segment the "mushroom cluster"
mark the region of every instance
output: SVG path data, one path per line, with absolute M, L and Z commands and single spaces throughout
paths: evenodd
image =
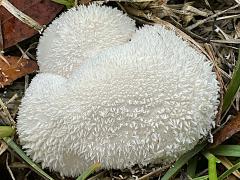
M 66 176 L 77 176 L 95 162 L 100 162 L 103 168 L 128 168 L 136 164 L 146 165 L 150 163 L 168 163 L 173 161 L 196 145 L 201 138 L 206 136 L 214 125 L 219 103 L 219 95 L 220 87 L 211 63 L 205 55 L 193 48 L 189 44 L 176 34 L 174 29 L 170 30 L 158 25 L 150 26 L 145 26 L 137 30 L 132 20 L 117 9 L 92 4 L 87 7 L 83 6 L 68 11 L 63 14 L 48 27 L 41 38 L 38 48 L 38 60 L 40 67 L 40 72 L 32 81 L 26 92 L 19 110 L 17 128 L 21 144 L 29 156 L 44 167 L 57 171 Z

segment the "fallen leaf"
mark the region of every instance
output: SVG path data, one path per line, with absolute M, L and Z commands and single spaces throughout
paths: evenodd
M 0 58 L 0 88 L 5 87 L 3 86 L 9 85 L 15 80 L 30 73 L 32 73 L 39 69 L 36 61 L 31 60 L 19 57 L 13 56 L 3 56 L 1 57 Z
M 240 113 L 238 113 L 237 116 L 229 120 L 229 122 L 219 131 L 214 135 L 214 142 L 211 147 L 212 148 L 216 147 L 217 146 L 234 135 L 235 134 L 239 132 L 240 130 Z
M 0 47 L 0 48 L 5 49 L 14 45 L 17 43 L 29 38 L 38 33 L 37 31 L 22 22 L 15 17 L 10 13 L 2 6 L 0 8 L 0 15 L 2 24 L 1 24 L 3 39 L 3 47 Z M 47 24 L 53 20 L 56 16 L 63 8 L 64 6 L 61 5 L 53 2 L 50 0 L 10 0 L 8 1 L 21 11 L 36 21 L 40 24 L 43 25 Z

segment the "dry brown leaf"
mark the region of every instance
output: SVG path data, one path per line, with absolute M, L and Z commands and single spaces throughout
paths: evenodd
M 229 120 L 229 122 L 218 132 L 214 135 L 214 142 L 211 147 L 212 147 L 212 148 L 217 146 L 234 135 L 235 134 L 239 132 L 240 130 L 240 113 L 238 113 L 237 116 Z
M 39 69 L 36 61 L 31 60 L 19 57 L 13 56 L 4 56 L 0 58 L 0 88 L 5 87 L 3 86 L 9 85 L 15 80 L 30 73 L 32 73 Z M 6 62 L 7 60 L 7 64 Z
M 10 0 L 8 1 L 14 5 L 14 6 L 27 15 L 42 25 L 47 24 L 52 21 L 55 16 L 62 10 L 64 6 L 53 2 L 50 0 Z M 37 31 L 22 22 L 15 17 L 7 11 L 4 7 L 0 7 L 0 13 L 2 30 L 3 38 L 3 47 L 0 47 L 0 48 L 4 49 L 12 46 L 19 42 L 24 40 L 38 33 Z

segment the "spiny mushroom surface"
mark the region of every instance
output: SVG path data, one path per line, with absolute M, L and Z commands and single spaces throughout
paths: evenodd
M 73 8 L 63 13 L 60 17 L 53 21 L 48 28 L 44 31 L 43 35 L 40 39 L 38 47 L 37 56 L 38 63 L 40 68 L 40 72 L 54 73 L 68 77 L 71 72 L 79 67 L 83 61 L 94 56 L 101 51 L 110 47 L 122 44 L 130 40 L 131 36 L 136 31 L 135 22 L 125 14 L 115 8 L 103 6 L 102 7 L 95 4 L 87 6 L 80 6 L 76 8 Z
M 90 61 L 84 63 L 80 69 L 72 74 L 68 89 L 75 98 L 71 98 L 72 106 L 68 107 L 73 111 L 83 124 L 87 124 L 87 126 L 82 125 L 77 131 L 80 132 L 79 138 L 82 142 L 86 142 L 90 150 L 85 154 L 89 160 L 94 157 L 106 168 L 123 168 L 130 167 L 135 164 L 141 164 L 145 165 L 151 162 L 169 162 L 174 160 L 181 155 L 195 146 L 202 137 L 206 136 L 214 125 L 214 121 L 219 103 L 218 97 L 219 87 L 215 74 L 212 70 L 212 66 L 205 56 L 192 48 L 172 31 L 167 30 L 159 26 L 146 26 L 137 32 L 129 43 L 117 48 L 112 48 L 100 54 Z M 84 134 L 87 136 L 80 136 Z
M 76 133 L 74 129 L 71 129 L 75 123 L 66 124 L 67 122 L 61 119 L 57 119 L 56 116 L 61 116 L 61 114 L 66 116 L 68 106 L 66 103 L 66 108 L 61 108 L 68 95 L 61 96 L 59 92 L 64 88 L 67 83 L 67 79 L 61 76 L 47 73 L 43 73 L 36 76 L 32 81 L 23 98 L 18 116 L 18 120 L 17 129 L 21 143 L 29 156 L 36 162 L 41 163 L 42 167 L 59 172 L 63 175 L 70 176 L 78 175 L 87 165 L 95 163 L 91 159 L 87 159 L 79 154 L 74 155 L 72 148 L 74 141 L 79 141 L 79 139 L 73 139 L 69 140 L 68 134 Z
M 20 107 L 17 127 L 21 143 L 31 157 L 38 162 L 42 162 L 43 167 L 48 167 L 66 176 L 77 176 L 95 162 L 100 162 L 103 168 L 128 168 L 135 164 L 140 164 L 144 165 L 154 162 L 168 163 L 175 160 L 181 155 L 195 146 L 202 137 L 206 136 L 214 125 L 214 121 L 219 103 L 219 87 L 216 75 L 212 70 L 212 65 L 205 56 L 192 48 L 172 31 L 167 30 L 159 26 L 145 26 L 134 34 L 131 41 L 121 45 L 109 48 L 88 60 L 83 62 L 80 67 L 71 74 L 68 79 L 55 75 L 43 73 L 35 78 L 28 89 Z

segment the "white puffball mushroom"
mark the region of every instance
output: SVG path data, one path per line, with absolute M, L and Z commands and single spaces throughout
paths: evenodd
M 110 47 L 119 45 L 128 42 L 136 29 L 134 20 L 130 19 L 127 15 L 116 9 L 104 6 L 99 6 L 95 4 L 92 4 L 88 6 L 80 6 L 76 8 L 73 8 L 61 14 L 60 17 L 53 21 L 48 28 L 44 31 L 43 35 L 40 39 L 38 47 L 37 56 L 40 72 L 47 72 L 61 75 L 68 77 L 74 69 L 76 69 L 80 66 L 82 62 L 96 55 L 101 51 Z
M 136 164 L 144 165 L 155 162 L 168 163 L 173 161 L 196 145 L 200 139 L 208 134 L 213 126 L 219 104 L 219 94 L 220 88 L 212 64 L 205 56 L 194 49 L 186 42 L 176 35 L 174 31 L 167 30 L 159 26 L 145 26 L 134 34 L 131 41 L 122 45 L 110 48 L 85 62 L 73 72 L 68 80 L 61 80 L 55 86 L 53 82 L 48 90 L 47 84 L 31 83 L 30 88 L 27 92 L 19 111 L 17 128 L 21 142 L 29 155 L 46 166 L 67 176 L 77 176 L 95 162 L 100 162 L 103 168 L 109 169 L 114 168 L 128 168 Z M 47 97 L 44 91 L 51 91 Z
M 133 166 L 135 164 L 141 164 L 145 165 L 152 162 L 158 162 L 167 163 L 175 160 L 181 155 L 194 147 L 202 137 L 207 136 L 211 129 L 215 124 L 215 119 L 219 104 L 219 84 L 211 63 L 205 56 L 189 46 L 189 44 L 176 35 L 174 31 L 170 31 L 158 26 L 146 26 L 137 32 L 129 43 L 117 48 L 112 48 L 100 54 L 92 60 L 85 63 L 79 70 L 74 72 L 69 81 L 71 94 L 73 95 L 71 109 L 80 120 L 82 122 L 88 126 L 77 129 L 82 134 L 87 134 L 87 138 L 79 137 L 84 142 L 88 142 L 89 153 L 85 155 L 89 158 L 94 158 L 98 161 L 106 168 L 124 168 Z
M 43 168 L 48 168 L 55 171 L 60 172 L 61 175 L 70 176 L 77 176 L 82 170 L 87 168 L 85 164 L 89 165 L 95 163 L 90 159 L 85 159 L 78 154 L 75 156 L 67 144 L 72 145 L 73 141 L 68 141 L 68 135 L 76 132 L 71 130 L 73 124 L 64 124 L 67 123 L 55 117 L 63 112 L 65 116 L 67 111 L 61 107 L 68 96 L 59 96 L 59 94 L 65 87 L 67 83 L 67 79 L 61 76 L 53 74 L 43 73 L 35 76 L 29 87 L 26 91 L 19 108 L 17 130 L 21 144 L 27 155 L 31 157 L 34 162 L 41 163 Z M 74 139 L 78 142 L 80 140 Z

